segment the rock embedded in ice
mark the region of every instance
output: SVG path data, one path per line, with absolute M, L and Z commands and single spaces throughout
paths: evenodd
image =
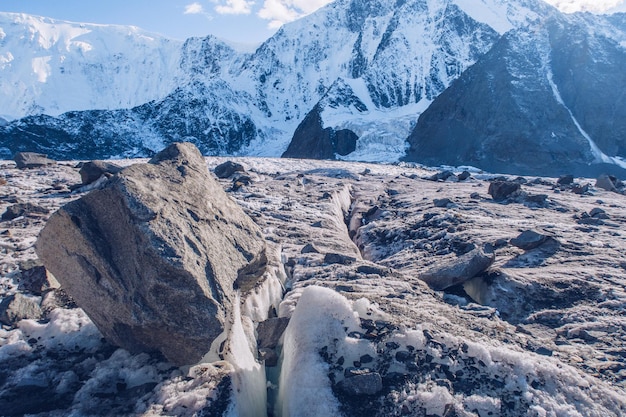
M 439 262 L 424 272 L 419 275 L 420 279 L 428 284 L 433 290 L 443 290 L 450 287 L 464 282 L 483 272 L 492 265 L 495 260 L 495 254 L 491 248 L 485 247 L 477 247 L 471 251 L 452 260 L 444 262 Z
M 85 311 L 109 341 L 133 352 L 146 351 L 159 351 L 170 361 L 179 365 L 196 363 L 204 356 L 217 336 L 223 332 L 235 297 L 233 286 L 240 270 L 258 256 L 266 248 L 260 229 L 224 191 L 219 183 L 212 178 L 198 149 L 187 143 L 176 143 L 157 154 L 149 163 L 130 166 L 109 180 L 105 186 L 63 207 L 51 217 L 36 243 L 37 254 L 68 292 Z
M 38 153 L 30 152 L 17 152 L 14 157 L 14 161 L 19 169 L 23 169 L 43 167 L 56 164 L 56 161 L 48 158 L 47 155 Z
M 42 311 L 40 305 L 41 298 L 39 297 L 26 296 L 20 293 L 15 294 L 4 298 L 0 304 L 0 322 L 7 325 L 11 326 L 15 325 L 18 321 L 25 319 L 39 320 L 42 316 Z
M 521 191 L 521 186 L 518 182 L 512 181 L 495 181 L 491 182 L 488 190 L 488 194 L 492 196 L 493 200 L 498 201 L 502 201 L 516 194 Z
M 278 345 L 283 334 L 289 322 L 289 319 L 284 317 L 277 317 L 273 318 L 270 318 L 258 324 L 257 329 L 257 343 L 259 348 L 274 348 Z
M 79 171 L 81 177 L 81 181 L 83 185 L 87 185 L 97 181 L 100 177 L 104 175 L 109 177 L 121 171 L 123 169 L 118 165 L 108 161 L 94 160 L 95 161 L 90 161 L 83 164 Z
M 369 370 L 358 370 L 361 372 L 355 372 L 350 376 L 338 383 L 338 387 L 345 393 L 349 395 L 359 396 L 362 395 L 374 395 L 383 390 L 382 376 L 377 372 L 373 372 Z

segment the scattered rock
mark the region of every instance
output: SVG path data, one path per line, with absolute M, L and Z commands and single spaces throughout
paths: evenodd
M 575 184 L 571 187 L 571 191 L 575 194 L 582 195 L 588 193 L 589 189 L 589 184 L 579 185 L 581 184 Z
M 448 198 L 444 198 L 442 199 L 434 199 L 434 203 L 435 207 L 441 208 L 445 208 L 454 203 Z
M 419 278 L 428 284 L 433 290 L 443 290 L 447 288 L 464 282 L 483 272 L 492 265 L 495 260 L 495 254 L 490 247 L 477 247 L 471 251 L 452 260 L 444 263 L 439 263 L 419 275 Z
M 355 262 L 356 258 L 349 256 L 337 253 L 327 253 L 324 258 L 324 263 L 329 264 L 336 264 L 349 265 Z
M 538 207 L 543 208 L 548 207 L 548 203 L 547 198 L 549 197 L 545 194 L 538 194 L 536 195 L 528 195 L 524 197 L 524 202 L 528 205 L 534 207 Z
M 14 160 L 18 168 L 20 169 L 37 168 L 56 164 L 56 161 L 50 159 L 44 154 L 29 152 L 19 152 L 14 155 Z
M 259 323 L 257 327 L 257 343 L 259 348 L 267 348 L 274 349 L 278 344 L 289 322 L 289 318 L 281 317 L 274 318 L 271 318 Z
M 497 180 L 492 182 L 491 182 L 488 190 L 488 194 L 492 196 L 493 200 L 498 201 L 502 201 L 508 198 L 513 197 L 520 192 L 521 186 L 519 182 L 511 181 L 503 181 Z
M 605 219 L 610 219 L 610 217 L 606 212 L 605 210 L 596 207 L 592 209 L 589 213 L 590 216 L 594 218 Z
M 366 395 L 374 395 L 382 391 L 383 387 L 381 375 L 379 373 L 368 370 L 362 370 L 362 372 L 357 372 L 341 381 L 338 384 L 339 389 L 345 393 L 345 394 L 357 396 Z
M 468 171 L 463 171 L 463 172 L 457 175 L 458 180 L 460 181 L 464 181 L 470 178 L 471 177 L 471 173 Z
M 44 215 L 49 213 L 49 210 L 43 207 L 30 203 L 20 203 L 9 206 L 6 211 L 2 214 L 1 219 L 4 221 L 12 220 L 19 217 L 23 216 L 36 215 Z
M 221 179 L 225 179 L 230 177 L 238 172 L 245 172 L 244 165 L 230 161 L 225 162 L 215 167 L 214 172 L 217 177 Z
M 617 192 L 617 178 L 611 175 L 604 174 L 599 176 L 596 180 L 595 187 L 598 188 L 603 189 L 608 191 Z
M 456 175 L 452 172 L 447 170 L 435 174 L 431 176 L 426 178 L 427 180 L 434 181 L 445 181 L 449 178 Z
M 574 183 L 574 176 L 570 174 L 566 175 L 564 175 L 560 177 L 557 181 L 557 184 L 566 186 L 571 185 Z
M 102 175 L 109 177 L 116 174 L 122 170 L 122 167 L 107 161 L 95 160 L 94 161 L 84 162 L 81 166 L 79 173 L 81 177 L 81 181 L 83 185 L 91 184 L 99 179 Z
M 523 250 L 527 251 L 531 250 L 540 246 L 547 241 L 550 237 L 546 235 L 541 234 L 532 230 L 526 230 L 516 237 L 510 240 L 511 244 Z
M 21 320 L 26 319 L 39 320 L 42 316 L 42 310 L 40 306 L 41 297 L 26 296 L 20 293 L 16 293 L 16 294 L 5 297 L 0 304 L 0 322 L 9 326 L 13 326 Z
M 174 364 L 181 365 L 196 363 L 205 355 L 214 339 L 224 331 L 228 313 L 235 298 L 233 284 L 240 270 L 261 253 L 265 246 L 259 228 L 227 194 L 208 172 L 204 159 L 194 145 L 175 143 L 159 153 L 146 164 L 139 164 L 126 168 L 110 180 L 104 186 L 63 207 L 51 217 L 37 241 L 36 250 L 39 257 L 109 341 L 132 352 L 159 351 Z

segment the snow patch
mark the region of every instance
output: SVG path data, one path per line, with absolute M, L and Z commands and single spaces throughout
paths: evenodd
M 491 27 L 499 33 L 503 34 L 514 28 L 514 25 L 509 21 L 507 16 L 508 12 L 506 3 L 499 4 L 493 0 L 452 0 L 456 5 L 472 18 L 478 22 L 486 24 Z

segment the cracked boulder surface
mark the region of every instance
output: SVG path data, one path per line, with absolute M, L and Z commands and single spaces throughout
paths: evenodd
M 623 313 L 626 306 L 626 199 L 621 195 L 593 187 L 592 180 L 577 179 L 590 185 L 583 195 L 561 190 L 552 178 L 520 182 L 525 198 L 496 201 L 487 193 L 492 176 L 476 173 L 462 181 L 428 181 L 433 172 L 411 167 L 337 162 L 227 158 L 243 165 L 255 180 L 234 190 L 228 178 L 220 183 L 255 222 L 263 238 L 280 246 L 286 274 L 286 294 L 275 314 L 281 319 L 291 319 L 277 345 L 283 372 L 268 388 L 274 401 L 267 410 L 268 415 L 296 416 L 306 406 L 307 415 L 372 416 L 475 416 L 576 415 L 618 416 L 626 413 L 626 321 Z M 1 357 L 8 364 L 1 380 L 0 402 L 9 393 L 20 394 L 18 375 L 42 375 L 55 381 L 65 381 L 64 389 L 53 392 L 57 411 L 79 410 L 89 397 L 97 404 L 110 404 L 121 415 L 195 415 L 226 415 L 230 380 L 237 377 L 224 361 L 183 372 L 157 357 L 124 353 L 103 342 L 87 317 L 79 332 L 88 332 L 98 341 L 80 353 L 65 345 L 52 347 L 45 334 L 23 323 L 21 328 L 3 330 L 2 339 L 15 353 Z M 494 252 L 493 264 L 443 291 L 436 291 L 419 278 L 439 265 L 451 265 L 486 245 Z M 23 258 L 35 256 L 31 249 L 8 249 L 11 240 L 29 231 L 35 237 L 42 225 L 39 220 L 17 219 L 0 225 L 5 276 L 19 282 L 19 266 L 12 267 L 11 254 Z M 17 172 L 7 179 L 13 195 L 54 209 L 65 200 L 43 197 L 55 180 L 40 175 L 29 178 L 39 184 L 28 189 Z M 529 229 L 550 237 L 536 246 L 520 248 L 510 242 Z M 51 176 L 79 176 L 62 165 L 46 168 Z M 144 377 L 140 384 L 117 369 L 123 365 Z M 209 170 L 225 162 L 226 158 L 206 158 Z M 56 309 L 54 314 L 65 317 L 78 309 Z M 205 398 L 204 402 L 185 402 L 177 389 L 189 398 Z M 542 195 L 540 206 L 526 196 Z M 4 292 L 19 291 L 7 281 Z M 307 384 L 311 377 L 318 378 L 314 390 Z M 70 364 L 79 365 L 70 379 Z M 434 202 L 449 199 L 445 205 Z M 9 229 L 12 237 L 1 233 Z

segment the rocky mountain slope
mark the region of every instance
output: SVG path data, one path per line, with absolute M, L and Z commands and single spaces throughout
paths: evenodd
M 149 156 L 168 143 L 179 140 L 195 143 L 204 154 L 316 157 L 374 161 L 396 161 L 402 157 L 431 164 L 451 163 L 512 172 L 533 161 L 522 154 L 517 165 L 495 150 L 520 147 L 537 153 L 536 173 L 555 174 L 549 167 L 561 164 L 560 171 L 595 174 L 597 164 L 609 164 L 615 172 L 622 172 L 620 87 L 625 42 L 623 16 L 565 15 L 540 0 L 500 0 L 374 1 L 339 0 L 302 19 L 285 26 L 253 52 L 242 52 L 213 37 L 189 39 L 183 45 L 131 31 L 125 45 L 118 42 L 121 29 L 80 25 L 3 13 L 1 50 L 3 75 L 8 73 L 5 97 L 32 97 L 38 105 L 7 102 L 7 124 L 0 126 L 0 154 L 7 159 L 18 150 L 41 151 L 57 158 Z M 94 78 L 92 70 L 100 71 L 95 84 L 79 89 L 94 104 L 71 102 L 77 90 L 62 90 L 71 77 Z M 42 76 L 16 79 L 27 65 Z M 32 40 L 25 49 L 19 43 L 24 26 Z M 475 113 L 456 127 L 463 106 Z M 438 153 L 429 142 L 441 142 L 447 151 Z M 337 146 L 338 136 L 348 138 L 349 147 Z M 453 83 L 457 89 L 438 99 Z M 111 38 L 115 48 L 99 46 Z M 436 100 L 432 111 L 419 117 Z M 464 103 L 451 97 L 462 94 Z M 490 165 L 489 158 L 504 162 Z
M 208 158 L 205 163 L 219 176 L 223 188 L 261 230 L 263 239 L 279 250 L 269 258 L 280 260 L 267 282 L 280 281 L 280 285 L 239 286 L 242 293 L 249 292 L 230 318 L 233 324 L 225 340 L 203 363 L 180 368 L 153 353 L 132 353 L 108 344 L 88 317 L 37 263 L 33 244 L 51 212 L 95 188 L 130 180 L 143 166 L 79 189 L 81 179 L 74 162 L 18 170 L 13 162 L 1 161 L 0 284 L 0 360 L 0 404 L 5 415 L 208 415 L 295 416 L 422 415 L 475 417 L 486 415 L 517 416 L 550 415 L 619 416 L 625 413 L 624 317 L 626 272 L 624 234 L 626 202 L 621 194 L 604 190 L 585 178 L 499 178 L 477 173 L 442 173 L 408 166 L 278 159 L 238 158 L 228 171 L 221 167 L 222 158 Z M 180 242 L 181 256 L 191 260 L 205 243 Z M 115 253 L 121 249 L 103 234 L 94 244 Z M 171 171 L 183 174 L 196 166 L 191 159 Z M 133 188 L 150 189 L 151 179 L 133 179 Z M 455 285 L 442 284 L 442 277 L 464 278 Z M 203 218 L 187 222 L 196 234 Z M 175 219 L 195 216 L 182 207 Z M 138 211 L 144 221 L 160 216 Z M 221 203 L 215 198 L 208 210 L 219 210 Z M 178 305 L 162 305 L 162 309 L 177 309 Z M 152 309 L 141 313 L 153 317 Z

